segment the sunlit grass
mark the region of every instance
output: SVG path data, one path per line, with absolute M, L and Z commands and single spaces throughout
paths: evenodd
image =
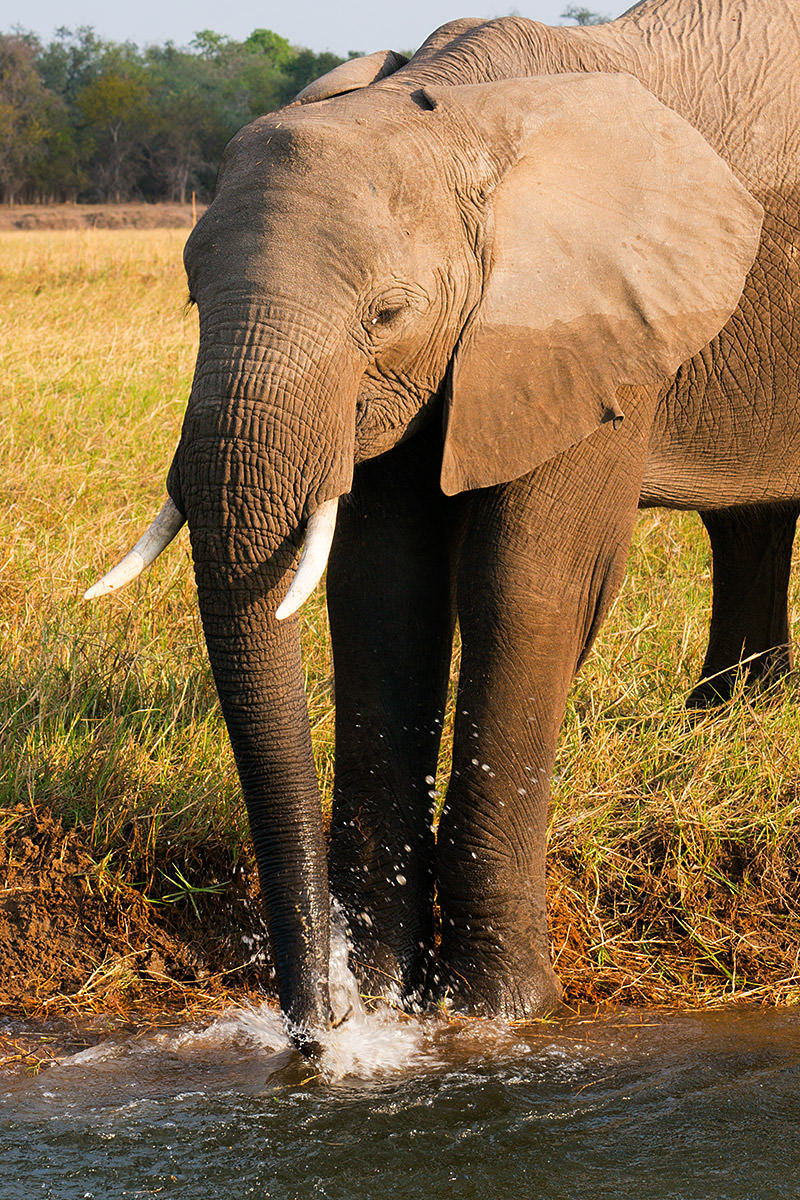
M 710 552 L 697 516 L 652 511 L 639 517 L 627 580 L 599 643 L 571 695 L 557 768 L 550 836 L 553 941 L 562 975 L 569 979 L 575 995 L 670 1003 L 709 1003 L 736 996 L 796 1002 L 800 997 L 800 946 L 798 922 L 800 827 L 800 735 L 795 676 L 755 695 L 740 688 L 731 704 L 702 716 L 685 711 L 684 698 L 701 673 L 710 596 Z M 791 604 L 796 619 L 798 599 L 795 577 Z
M 83 832 L 96 861 L 155 899 L 204 887 L 202 847 L 212 847 L 233 865 L 250 854 L 237 783 L 202 644 L 185 532 L 144 578 L 110 601 L 87 606 L 81 592 L 132 542 L 163 501 L 165 475 L 177 440 L 196 352 L 196 314 L 185 310 L 186 289 L 181 262 L 183 231 L 101 231 L 0 233 L 0 372 L 4 400 L 0 436 L 0 750 L 0 805 L 40 805 Z M 551 916 L 558 969 L 574 998 L 616 997 L 634 1001 L 706 1003 L 737 995 L 800 1000 L 798 889 L 798 686 L 793 678 L 761 696 L 740 695 L 726 708 L 698 720 L 687 715 L 682 701 L 700 671 L 710 595 L 710 565 L 706 539 L 696 516 L 656 512 L 639 518 L 626 586 L 571 697 L 557 766 L 551 834 Z M 322 597 L 316 596 L 302 615 L 312 727 L 326 805 L 332 781 L 331 669 Z M 446 777 L 448 747 L 444 747 L 440 780 Z
M 110 851 L 131 862 L 138 880 L 153 881 L 160 840 L 209 832 L 230 843 L 243 829 L 230 755 L 214 699 L 195 608 L 186 534 L 144 579 L 111 603 L 87 605 L 81 593 L 135 538 L 163 501 L 165 476 L 178 436 L 196 352 L 196 315 L 185 311 L 186 286 L 181 261 L 183 231 L 96 231 L 0 234 L 4 337 L 0 349 L 0 368 L 7 395 L 0 447 L 0 542 L 3 546 L 2 686 L 3 800 L 8 805 L 26 798 L 52 806 L 69 824 L 88 826 L 99 857 Z

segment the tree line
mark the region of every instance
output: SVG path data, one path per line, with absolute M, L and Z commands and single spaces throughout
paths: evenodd
M 180 49 L 170 43 L 140 48 L 134 44 L 103 41 L 90 26 L 76 29 L 61 28 L 47 45 L 28 32 L 0 33 L 0 201 L 7 204 L 49 202 L 186 201 L 194 190 L 202 201 L 210 198 L 224 145 L 243 124 L 288 102 L 300 89 L 345 60 L 334 55 L 296 47 L 269 29 L 256 29 L 241 43 L 209 30 L 198 32 L 188 48 Z

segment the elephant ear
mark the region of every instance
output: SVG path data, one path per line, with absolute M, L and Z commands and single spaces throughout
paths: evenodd
M 698 132 L 628 75 L 581 74 L 519 79 L 479 85 L 424 88 L 427 100 L 475 150 L 475 161 L 484 161 L 487 148 L 497 164 L 496 176 L 475 186 L 486 195 L 483 292 L 462 334 L 451 365 L 446 435 L 441 481 L 446 494 L 497 484 L 519 477 L 592 433 L 602 422 L 621 419 L 616 396 L 620 385 L 662 383 L 716 335 L 736 308 L 757 249 L 763 211 Z
M 308 85 L 297 94 L 293 103 L 307 104 L 336 96 L 363 88 L 395 72 L 408 62 L 408 58 L 397 52 L 389 50 L 377 52 L 370 55 L 352 59 L 340 65 Z

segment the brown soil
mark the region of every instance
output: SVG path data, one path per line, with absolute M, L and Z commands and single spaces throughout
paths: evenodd
M 0 231 L 17 230 L 50 230 L 99 228 L 108 229 L 124 229 L 191 228 L 193 224 L 193 210 L 190 204 L 165 203 L 155 204 L 131 203 L 116 205 L 87 205 L 81 204 L 0 206 Z M 201 215 L 205 206 L 197 206 L 197 216 Z
M 171 903 L 149 904 L 136 889 L 126 885 L 93 859 L 78 830 L 67 830 L 46 811 L 21 806 L 5 811 L 0 840 L 0 860 L 3 864 L 0 892 L 0 1018 L 40 1017 L 58 1013 L 105 1011 L 127 1012 L 135 1005 L 188 1008 L 214 1006 L 236 989 L 238 996 L 263 982 L 271 973 L 265 963 L 265 936 L 259 906 L 247 873 L 240 871 L 221 893 L 196 893 Z

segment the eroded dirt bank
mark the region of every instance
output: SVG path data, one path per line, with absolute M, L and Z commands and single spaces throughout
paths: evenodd
M 198 848 L 198 857 L 185 871 L 196 879 L 199 861 L 204 882 L 189 887 L 179 865 L 171 864 L 160 899 L 147 898 L 124 877 L 124 867 L 95 859 L 89 849 L 89 830 L 68 829 L 43 806 L 21 804 L 2 812 L 0 841 L 0 1062 L 45 1061 L 53 1022 L 73 1021 L 57 1037 L 95 1040 L 114 1026 L 146 1026 L 218 1007 L 247 995 L 263 997 L 272 975 L 252 866 L 223 861 L 221 852 Z M 797 914 L 790 911 L 789 865 L 762 862 L 717 864 L 726 871 L 709 872 L 704 897 L 706 943 L 681 920 L 680 895 L 655 843 L 632 847 L 623 878 L 607 878 L 599 892 L 568 846 L 551 848 L 550 898 L 553 953 L 569 1005 L 607 1003 L 697 1007 L 742 999 L 791 1004 L 797 992 Z
M 0 1019 L 82 1013 L 129 1012 L 137 1005 L 165 1007 L 209 1006 L 230 996 L 233 988 L 240 994 L 270 977 L 263 924 L 246 869 L 226 880 L 223 896 L 218 891 L 181 893 L 180 875 L 165 887 L 171 899 L 151 902 L 112 871 L 107 863 L 94 861 L 79 831 L 67 829 L 46 810 L 20 805 L 3 813 L 0 845 Z M 210 888 L 217 888 L 215 863 L 207 863 Z

